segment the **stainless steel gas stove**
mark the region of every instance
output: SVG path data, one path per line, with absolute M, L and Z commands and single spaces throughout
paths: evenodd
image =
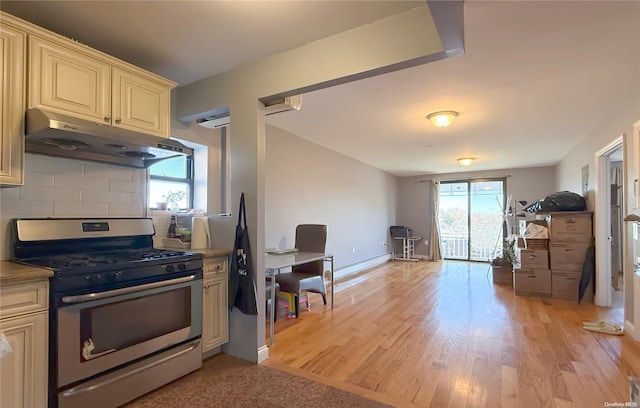
M 74 407 L 110 408 L 119 406 L 164 384 L 201 367 L 202 299 L 202 255 L 190 252 L 153 249 L 154 226 L 149 218 L 109 218 L 103 219 L 14 219 L 13 260 L 21 263 L 50 268 L 55 272 L 50 283 L 49 407 Z

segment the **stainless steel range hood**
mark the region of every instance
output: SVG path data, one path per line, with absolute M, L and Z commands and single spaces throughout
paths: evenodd
M 108 125 L 104 125 L 66 115 L 39 109 L 29 109 L 26 113 L 25 138 L 25 148 L 26 152 L 108 163 L 116 165 L 139 168 L 145 168 L 161 160 L 182 155 L 193 155 L 193 149 L 173 140 L 128 130 Z

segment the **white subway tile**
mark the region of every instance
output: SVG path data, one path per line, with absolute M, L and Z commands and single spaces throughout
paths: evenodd
M 25 186 L 20 189 L 20 200 L 41 201 L 50 201 L 73 202 L 80 202 L 82 198 L 81 189 L 65 188 L 37 187 Z
M 108 216 L 108 205 L 104 203 L 94 203 L 90 204 L 82 202 L 77 203 L 73 202 L 54 202 L 54 211 L 53 211 L 56 216 L 82 217 L 101 217 Z
M 139 193 L 130 193 L 130 203 L 133 204 L 144 204 L 144 195 Z
M 17 217 L 9 215 L 3 213 L 0 219 L 0 241 L 1 245 L 0 252 L 0 260 L 6 260 L 11 258 L 11 247 L 12 243 L 9 228 L 12 219 Z
M 53 214 L 53 201 L 40 201 L 18 200 L 2 200 L 2 214 L 15 214 L 20 217 L 25 216 L 43 215 L 48 216 Z
M 32 186 L 34 187 L 38 186 L 45 187 L 54 187 L 54 177 L 52 172 L 47 173 L 32 171 L 25 171 L 25 183 L 24 181 L 25 186 Z
M 93 177 L 88 177 L 73 175 L 67 175 L 55 174 L 54 179 L 54 187 L 71 187 L 84 189 L 91 190 L 108 191 L 109 185 L 109 180 Z
M 134 169 L 132 173 L 132 181 L 145 183 L 147 179 L 147 170 L 145 169 Z
M 127 181 L 115 180 L 109 180 L 109 184 L 108 191 L 120 192 L 139 193 L 143 191 L 144 184 L 140 182 Z
M 0 258 L 5 259 L 10 253 L 10 240 L 7 234 L 11 218 L 29 218 L 104 217 L 114 216 L 121 217 L 144 217 L 146 207 L 147 171 L 143 169 L 133 169 L 91 162 L 27 153 L 25 161 L 25 186 L 0 190 L 0 207 L 1 211 L 0 230 Z
M 93 191 L 85 191 L 82 195 L 82 201 L 89 203 L 119 203 L 130 204 L 130 193 L 121 192 Z
M 108 212 L 109 216 L 128 217 L 142 217 L 144 214 L 144 207 L 140 204 L 109 204 Z
M 17 200 L 19 197 L 19 191 L 20 191 L 22 187 L 17 187 L 15 188 L 4 188 L 0 189 L 0 200 L 8 199 L 12 199 Z
M 67 159 L 66 158 L 52 157 L 35 154 L 25 154 L 25 170 L 29 171 L 45 173 L 49 174 L 54 173 L 73 175 L 82 175 L 84 172 L 84 161 Z
M 118 166 L 89 163 L 85 165 L 85 176 L 101 178 L 108 179 L 115 179 L 129 181 L 133 181 L 133 173 L 134 169 Z

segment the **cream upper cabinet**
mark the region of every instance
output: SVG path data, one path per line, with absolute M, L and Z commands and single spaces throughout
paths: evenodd
M 209 352 L 228 341 L 228 271 L 228 266 L 227 257 L 204 258 L 203 302 L 203 331 L 202 335 L 203 351 L 204 356 L 208 356 Z
M 0 186 L 23 185 L 24 136 L 23 131 L 25 100 L 25 80 L 24 76 L 25 66 L 26 33 L 10 26 L 4 22 L 0 27 L 0 75 L 2 79 L 2 87 L 0 87 Z
M 29 64 L 30 76 L 29 97 L 28 108 L 37 107 L 69 114 L 89 120 L 111 124 L 111 69 L 109 65 L 100 61 L 44 39 L 33 36 L 29 38 Z
M 170 117 L 170 89 L 150 79 L 136 75 L 124 70 L 114 68 L 112 72 L 113 90 L 113 109 L 114 125 L 135 131 L 150 133 L 161 136 L 169 137 Z
M 112 61 L 107 60 L 98 52 L 72 42 L 63 43 L 31 35 L 29 42 L 29 68 L 30 82 L 27 107 L 48 109 L 100 123 L 169 138 L 170 118 L 170 91 L 174 84 L 159 77 L 123 63 L 119 65 Z
M 0 407 L 10 407 L 39 408 L 47 406 L 47 380 L 48 314 L 47 310 L 48 284 L 45 280 L 41 282 L 20 284 L 0 287 L 0 339 L 3 343 L 4 354 L 0 359 Z

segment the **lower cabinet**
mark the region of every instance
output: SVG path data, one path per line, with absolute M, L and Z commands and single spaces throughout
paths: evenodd
M 205 258 L 204 263 L 203 296 L 203 332 L 202 336 L 203 348 L 203 354 L 206 356 L 215 349 L 228 341 L 228 263 L 226 257 L 215 257 L 213 258 Z
M 3 298 L 2 307 L 2 319 L 0 319 L 0 407 L 9 407 L 40 408 L 47 406 L 47 358 L 48 336 L 48 313 L 46 309 L 46 294 L 42 300 L 41 289 L 42 284 L 46 288 L 46 282 L 41 284 L 18 285 L 0 288 L 0 294 Z M 27 310 L 36 308 L 44 301 L 45 308 L 35 312 L 12 314 L 17 310 Z

